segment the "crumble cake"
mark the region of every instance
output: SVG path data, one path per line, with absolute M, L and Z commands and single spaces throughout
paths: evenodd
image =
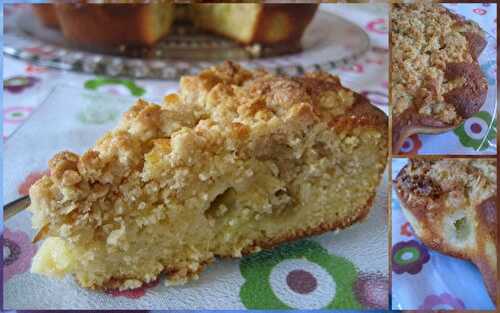
M 391 42 L 392 46 L 391 79 L 391 98 L 393 122 L 392 131 L 393 154 L 397 154 L 406 138 L 414 133 L 437 133 L 449 130 L 458 126 L 467 118 L 478 112 L 485 101 L 488 88 L 486 79 L 477 61 L 478 57 L 486 45 L 485 34 L 474 22 L 465 20 L 439 4 L 418 4 L 395 4 L 391 12 Z
M 495 302 L 497 269 L 497 204 L 497 187 L 496 160 L 480 159 L 454 159 L 420 160 L 412 159 L 399 173 L 395 181 L 396 191 L 402 205 L 403 212 L 418 236 L 424 243 L 431 248 L 456 257 L 470 260 L 475 263 L 481 272 L 491 299 Z
M 179 93 L 167 95 L 161 105 L 140 100 L 125 114 L 117 127 L 102 137 L 93 148 L 80 155 L 70 152 L 57 153 L 49 162 L 50 174 L 37 181 L 30 190 L 32 221 L 38 233 L 34 240 L 45 240 L 33 260 L 32 271 L 54 277 L 73 274 L 81 286 L 94 289 L 135 288 L 156 279 L 163 272 L 171 282 L 182 282 L 194 277 L 217 256 L 236 257 L 287 241 L 346 227 L 362 219 L 368 214 L 387 159 L 387 116 L 364 97 L 343 87 L 338 78 L 322 72 L 306 73 L 302 78 L 271 74 L 263 70 L 249 71 L 229 61 L 221 65 L 204 70 L 199 75 L 181 77 Z
M 42 24 L 61 29 L 64 37 L 75 43 L 100 47 L 115 46 L 125 44 L 143 46 L 152 46 L 169 33 L 173 22 L 178 21 L 189 22 L 204 30 L 224 36 L 241 43 L 248 44 L 258 43 L 265 44 L 273 44 L 293 42 L 298 42 L 317 11 L 318 3 L 273 4 L 253 3 L 204 3 L 182 4 L 170 2 L 160 2 L 145 3 L 134 1 L 115 3 L 107 1 L 100 3 L 93 3 L 89 1 L 78 1 L 76 2 L 63 2 L 52 4 L 32 4 L 32 8 Z

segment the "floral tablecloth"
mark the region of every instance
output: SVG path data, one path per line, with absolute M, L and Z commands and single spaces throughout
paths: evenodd
M 386 199 L 387 177 L 379 189 L 373 209 L 366 221 L 340 233 L 330 233 L 289 244 L 239 260 L 219 260 L 200 275 L 200 279 L 180 287 L 166 287 L 159 281 L 136 290 L 101 294 L 79 288 L 70 277 L 61 282 L 29 273 L 30 261 L 38 246 L 31 243 L 33 232 L 30 227 L 30 216 L 28 212 L 19 213 L 4 223 L 4 306 L 13 309 L 79 308 L 86 309 L 104 308 L 194 309 L 353 308 L 384 308 L 388 306 L 387 204 Z M 106 130 L 115 125 L 121 113 L 138 97 L 155 100 L 178 88 L 177 82 L 143 80 L 113 79 L 59 71 L 5 58 L 4 63 L 4 178 L 4 201 L 9 202 L 26 194 L 30 185 L 46 172 L 48 158 L 56 151 L 66 149 L 81 152 Z M 371 37 L 372 49 L 357 63 L 342 67 L 335 71 L 346 85 L 365 94 L 374 103 L 387 111 L 388 59 L 387 34 L 387 5 L 370 6 L 363 9 L 342 5 L 330 5 L 323 8 L 336 12 L 363 27 Z M 6 14 L 15 7 L 9 7 Z
M 406 139 L 400 151 L 401 155 L 428 154 L 461 154 L 466 155 L 487 154 L 489 155 L 496 154 L 497 148 L 496 138 L 497 134 L 496 118 L 497 102 L 497 7 L 496 3 L 471 3 L 467 4 L 461 3 L 459 4 L 445 4 L 446 7 L 469 20 L 477 22 L 482 29 L 487 33 L 487 46 L 479 58 L 479 62 L 488 82 L 488 94 L 484 105 L 481 107 L 479 112 L 475 114 L 454 130 L 438 135 L 412 135 Z
M 470 262 L 441 254 L 428 248 L 419 241 L 409 223 L 403 214 L 394 188 L 392 194 L 392 249 L 391 253 L 392 277 L 392 308 L 399 310 L 436 310 L 440 309 L 447 310 L 466 310 L 470 309 L 481 310 L 493 310 L 494 306 L 488 295 L 481 275 L 478 269 Z M 392 178 L 396 177 L 403 166 L 407 164 L 408 160 L 404 159 L 393 159 L 392 166 Z

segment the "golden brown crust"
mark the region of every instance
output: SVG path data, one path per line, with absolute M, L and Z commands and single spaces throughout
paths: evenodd
M 296 42 L 300 40 L 305 30 L 313 18 L 318 8 L 319 4 L 289 4 L 285 5 L 275 4 L 264 4 L 259 16 L 253 36 L 247 43 L 279 44 Z M 278 18 L 285 19 L 289 22 L 280 31 L 287 34 L 278 39 L 273 38 L 273 37 L 269 30 L 272 29 L 272 22 Z
M 479 204 L 477 206 L 478 217 L 481 224 L 486 226 L 485 230 L 486 229 L 488 233 L 489 237 L 496 238 L 498 230 L 496 226 L 498 225 L 497 218 L 497 200 L 495 196 L 491 196 L 483 201 Z
M 55 28 L 59 28 L 59 24 L 56 12 L 53 4 L 32 4 L 31 6 L 35 14 L 44 26 Z
M 489 258 L 484 256 L 491 252 L 485 251 L 489 241 L 497 239 L 498 226 L 497 215 L 497 199 L 496 195 L 485 200 L 478 205 L 477 206 L 476 210 L 478 214 L 479 228 L 478 246 L 479 250 L 478 255 L 473 260 L 478 267 L 485 281 L 486 287 L 491 298 L 495 303 L 495 296 L 497 292 L 497 269 L 496 264 L 492 264 Z
M 438 4 L 399 4 L 394 6 L 391 16 L 392 29 L 391 38 L 393 53 L 391 86 L 392 90 L 393 140 L 393 153 L 397 154 L 407 137 L 417 133 L 440 133 L 457 127 L 467 118 L 479 111 L 485 100 L 488 88 L 486 79 L 480 68 L 477 59 L 486 44 L 483 31 L 473 22 L 467 21 Z
M 497 236 L 496 179 L 496 161 L 480 159 L 476 160 L 448 159 L 450 160 L 411 160 L 399 173 L 395 180 L 395 188 L 404 213 L 408 220 L 412 225 L 418 237 L 429 247 L 452 256 L 472 261 L 478 267 L 482 274 L 490 297 L 495 301 L 497 268 L 496 267 Z
M 182 283 L 191 279 L 196 279 L 201 272 L 210 264 L 215 260 L 212 258 L 199 263 L 199 265 L 196 269 L 192 269 L 187 267 L 167 267 L 160 273 L 156 279 L 159 279 L 160 275 L 164 275 L 166 279 L 171 280 L 173 284 L 177 284 Z M 76 279 L 77 283 L 82 287 L 85 287 L 93 290 L 100 291 L 109 291 L 120 290 L 128 280 L 134 280 L 138 278 L 132 277 L 124 277 L 116 278 L 114 277 L 100 285 L 84 286 Z M 142 285 L 134 288 L 138 288 L 152 282 L 142 282 Z
M 478 63 L 448 63 L 444 73 L 444 77 L 449 80 L 464 79 L 464 83 L 459 87 L 454 88 L 443 95 L 445 101 L 454 105 L 455 109 L 459 115 L 463 118 L 471 117 L 474 113 L 478 112 L 480 108 L 483 104 L 486 98 L 488 86 L 480 67 Z
M 466 37 L 468 44 L 469 50 L 473 57 L 473 58 L 477 60 L 482 52 L 486 46 L 487 42 L 485 38 L 481 35 L 475 32 L 474 32 L 468 31 L 470 32 L 464 32 L 464 36 Z
M 387 117 L 384 112 L 375 108 L 368 100 L 367 98 L 357 93 L 354 97 L 354 101 L 352 107 L 349 108 L 345 115 L 333 117 L 329 124 L 331 128 L 350 129 L 360 126 L 370 126 L 384 133 L 386 129 L 387 121 Z
M 169 2 L 157 5 L 156 9 L 150 4 L 88 4 L 83 1 L 80 3 L 63 3 L 59 2 L 55 4 L 55 8 L 63 34 L 69 40 L 82 45 L 104 46 L 133 45 L 144 45 L 149 46 L 153 44 L 163 36 L 167 34 L 171 23 L 173 19 L 172 6 Z M 164 11 L 163 25 L 156 25 L 155 18 L 156 10 L 160 10 Z

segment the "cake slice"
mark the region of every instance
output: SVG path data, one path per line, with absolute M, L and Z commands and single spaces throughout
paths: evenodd
M 306 28 L 311 21 L 318 7 L 318 4 L 285 4 L 240 3 L 206 4 L 193 4 L 191 10 L 191 18 L 194 24 L 203 29 L 214 32 L 245 44 L 257 43 L 272 44 L 299 41 Z
M 491 299 L 495 302 L 497 269 L 497 186 L 496 159 L 441 159 L 439 160 L 411 160 L 400 172 L 395 181 L 397 193 L 402 205 L 403 212 L 415 231 L 417 236 L 429 247 L 449 255 L 469 260 L 476 264 L 481 272 Z
M 95 146 L 80 156 L 70 152 L 57 153 L 49 162 L 50 174 L 37 181 L 30 190 L 33 225 L 39 231 L 36 240 L 45 239 L 33 261 L 32 272 L 58 277 L 73 273 L 81 286 L 94 289 L 133 288 L 156 279 L 163 272 L 170 281 L 181 282 L 197 275 L 215 256 L 236 257 L 290 240 L 335 229 L 344 228 L 364 218 L 368 213 L 385 167 L 387 155 L 387 118 L 383 112 L 370 104 L 364 97 L 343 87 L 337 77 L 319 72 L 293 78 L 271 74 L 263 70 L 249 71 L 229 61 L 221 65 L 202 71 L 198 76 L 186 76 L 181 79 L 179 92 L 165 97 L 161 106 L 140 100 L 125 114 L 117 127 L 102 137 Z

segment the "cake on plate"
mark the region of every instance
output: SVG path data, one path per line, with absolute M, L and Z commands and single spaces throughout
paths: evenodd
M 124 45 L 147 46 L 152 46 L 170 32 L 172 23 L 176 20 L 194 24 L 202 30 L 218 34 L 244 44 L 276 44 L 292 42 L 298 42 L 306 28 L 311 21 L 318 7 L 317 3 L 273 4 L 251 3 L 213 3 L 177 4 L 167 1 L 163 2 L 139 3 L 133 1 L 117 3 L 92 3 L 88 1 L 78 1 L 76 2 L 58 2 L 54 4 L 33 4 L 32 6 L 43 24 L 53 27 L 59 26 L 65 38 L 77 44 L 104 47 Z

